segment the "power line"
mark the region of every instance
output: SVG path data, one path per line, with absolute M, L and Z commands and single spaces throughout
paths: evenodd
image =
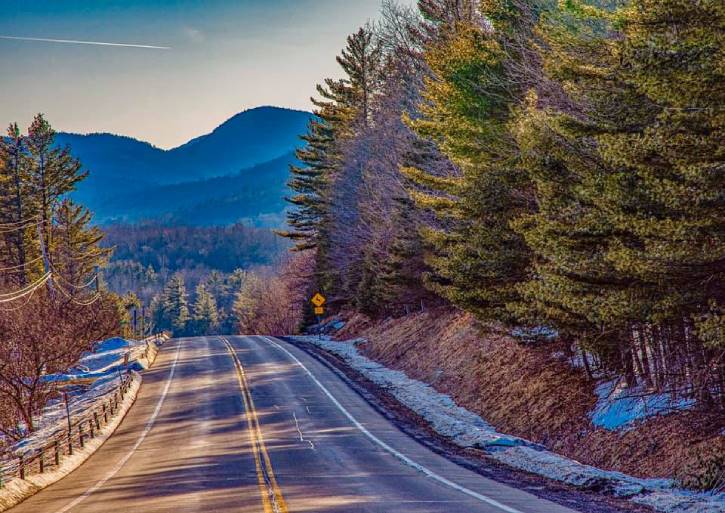
M 0 228 L 8 228 L 23 224 L 27 224 L 36 221 L 40 218 L 40 214 L 39 214 L 30 218 L 24 219 L 26 220 L 21 220 L 8 223 L 0 223 Z
M 98 278 L 97 274 L 87 283 L 83 285 L 78 285 L 74 284 L 69 280 L 62 276 L 62 275 L 54 265 L 50 261 L 49 263 L 54 275 L 55 279 L 59 278 L 69 286 L 77 290 L 81 290 L 90 287 L 95 284 L 95 283 Z
M 89 298 L 85 300 L 79 300 L 74 298 L 72 294 L 67 291 L 56 281 L 56 288 L 60 291 L 73 303 L 80 306 L 89 306 L 101 299 L 101 294 L 97 292 Z
M 27 295 L 27 299 L 20 305 L 16 307 L 10 308 L 0 308 L 0 311 L 7 312 L 17 311 L 22 309 L 26 307 L 30 302 L 31 301 L 33 296 L 37 289 L 38 288 L 34 289 L 33 289 L 31 293 Z
M 42 260 L 42 256 L 40 256 L 30 261 L 14 266 L 4 268 L 0 268 L 0 272 L 11 271 L 19 269 L 22 270 L 27 266 Z
M 42 277 L 34 283 L 27 286 L 20 290 L 9 293 L 0 294 L 0 304 L 15 301 L 27 295 L 31 294 L 50 279 L 52 272 L 49 271 Z

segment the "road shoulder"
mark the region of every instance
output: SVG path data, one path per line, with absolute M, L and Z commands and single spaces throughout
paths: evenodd
M 387 392 L 369 380 L 339 357 L 312 344 L 296 339 L 281 336 L 280 339 L 302 350 L 334 373 L 376 410 L 400 430 L 427 448 L 454 463 L 494 481 L 520 489 L 538 497 L 574 509 L 591 513 L 618 513 L 623 512 L 642 513 L 653 512 L 650 508 L 642 506 L 595 491 L 587 492 L 548 479 L 511 468 L 487 456 L 484 451 L 476 449 L 464 449 L 434 431 L 426 421 Z

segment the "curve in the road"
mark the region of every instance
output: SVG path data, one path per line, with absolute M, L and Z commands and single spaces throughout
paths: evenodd
M 166 344 L 159 363 L 145 375 L 144 386 L 118 431 L 78 470 L 19 505 L 12 513 L 100 513 L 136 511 L 147 513 L 271 513 L 288 511 L 299 513 L 446 513 L 457 511 L 484 513 L 575 513 L 575 509 L 537 497 L 521 488 L 493 481 L 440 456 L 400 430 L 334 371 L 300 348 L 276 338 L 256 336 L 241 336 L 176 339 Z
M 499 509 L 507 513 L 524 513 L 519 510 L 510 507 L 484 495 L 457 484 L 436 473 L 401 453 L 377 437 L 364 427 L 332 394 L 312 373 L 301 361 L 285 348 L 269 338 L 264 336 L 265 341 L 283 352 L 304 370 L 304 371 L 311 379 L 331 401 L 340 412 L 351 421 L 358 430 L 374 443 L 386 451 L 405 464 L 446 486 Z

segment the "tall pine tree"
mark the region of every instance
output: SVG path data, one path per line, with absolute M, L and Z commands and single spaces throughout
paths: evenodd
M 336 216 L 332 213 L 335 208 L 334 192 L 346 178 L 342 174 L 344 145 L 358 131 L 369 124 L 371 113 L 371 105 L 380 80 L 381 52 L 370 28 L 364 27 L 347 38 L 347 45 L 337 60 L 346 77 L 338 80 L 327 79 L 317 89 L 320 99 L 313 99 L 315 119 L 311 121 L 306 135 L 302 137 L 306 144 L 303 148 L 297 151 L 297 157 L 304 165 L 291 167 L 292 178 L 288 186 L 296 193 L 287 200 L 295 207 L 287 217 L 290 230 L 279 233 L 297 242 L 296 250 L 316 249 L 318 266 L 318 285 L 321 289 L 332 290 L 339 281 L 335 276 L 335 265 L 330 260 L 330 249 Z
M 416 168 L 404 168 L 404 174 L 421 188 L 412 192 L 419 206 L 435 211 L 439 225 L 427 228 L 424 232 L 426 242 L 433 250 L 427 262 L 433 270 L 426 281 L 432 289 L 455 304 L 487 320 L 512 321 L 507 305 L 519 300 L 515 285 L 526 278 L 529 259 L 529 252 L 521 237 L 509 227 L 511 220 L 530 207 L 523 192 L 528 186 L 517 169 L 515 146 L 507 130 L 511 107 L 520 94 L 515 83 L 509 80 L 506 65 L 507 55 L 496 32 L 490 29 L 488 21 L 471 5 L 461 1 L 452 20 L 438 21 L 433 10 L 426 15 L 439 25 L 437 38 L 426 51 L 426 60 L 433 75 L 426 81 L 420 118 L 411 121 L 411 125 L 421 137 L 435 141 L 439 147 L 460 169 L 460 174 L 452 176 L 436 176 Z
M 529 314 L 539 315 L 574 333 L 613 367 L 623 370 L 632 385 L 640 379 L 661 388 L 678 381 L 685 389 L 693 384 L 691 376 L 705 377 L 693 386 L 704 399 L 722 378 L 723 371 L 702 360 L 697 324 L 702 321 L 708 333 L 716 332 L 722 309 L 724 245 L 722 141 L 723 76 L 717 63 L 722 61 L 722 6 L 714 2 L 691 3 L 676 1 L 655 2 L 639 0 L 610 12 L 576 1 L 541 25 L 547 45 L 543 58 L 548 75 L 560 82 L 570 101 L 568 109 L 541 109 L 534 94 L 519 116 L 515 131 L 537 193 L 538 211 L 517 221 L 516 227 L 537 254 L 535 279 L 519 288 L 530 302 Z

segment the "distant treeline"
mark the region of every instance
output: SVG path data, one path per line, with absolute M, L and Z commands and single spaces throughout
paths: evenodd
M 288 247 L 287 243 L 269 230 L 250 227 L 241 224 L 214 227 L 169 226 L 156 223 L 134 225 L 112 225 L 104 227 L 105 236 L 104 245 L 114 248 L 113 261 L 134 261 L 144 268 L 151 266 L 156 272 L 173 274 L 178 271 L 193 269 L 212 269 L 227 273 L 232 272 L 236 269 L 269 264 Z
M 262 269 L 277 263 L 290 244 L 269 230 L 237 224 L 221 227 L 170 226 L 156 223 L 134 225 L 112 225 L 104 228 L 106 235 L 103 244 L 114 249 L 112 260 L 103 273 L 103 280 L 109 289 L 120 294 L 132 293 L 139 299 L 138 306 L 144 305 L 149 328 L 170 330 L 178 334 L 204 334 L 214 332 L 231 332 L 236 329 L 232 308 L 236 296 L 249 270 Z M 187 305 L 187 290 L 192 290 L 191 303 Z

